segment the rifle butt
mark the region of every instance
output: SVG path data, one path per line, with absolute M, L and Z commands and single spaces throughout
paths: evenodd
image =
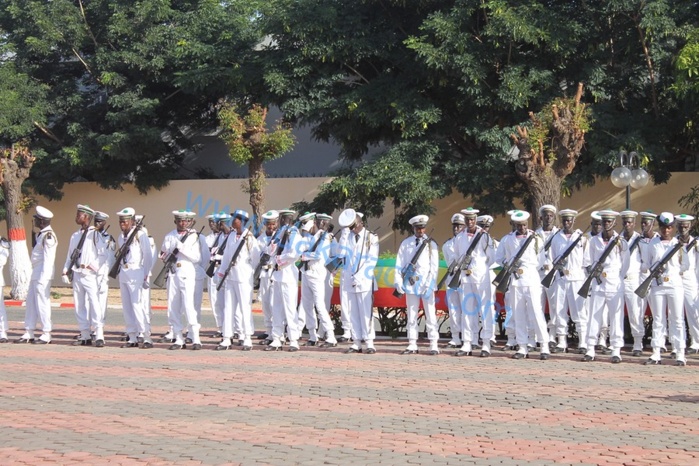
M 637 295 L 642 298 L 646 298 L 648 294 L 653 277 L 651 276 L 650 276 L 640 284 L 638 288 L 634 291 L 636 295 Z
M 165 282 L 167 274 L 169 269 L 169 265 L 166 263 L 161 270 L 152 283 L 156 286 L 160 288 L 164 288 L 165 286 Z
M 548 289 L 551 286 L 555 276 L 556 270 L 555 268 L 547 274 L 541 282 L 542 286 L 543 286 Z

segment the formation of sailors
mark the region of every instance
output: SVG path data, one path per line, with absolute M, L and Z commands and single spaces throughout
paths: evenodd
M 409 220 L 414 233 L 401 243 L 396 258 L 394 278 L 395 296 L 406 296 L 408 345 L 402 354 L 418 354 L 418 310 L 423 309 L 430 355 L 440 354 L 435 292 L 445 285 L 451 335 L 447 348 L 455 348 L 455 356 L 490 356 L 495 344 L 495 325 L 503 306 L 496 302 L 496 292 L 503 292 L 507 350 L 514 350 L 513 359 L 525 359 L 536 349 L 544 361 L 553 353 L 569 352 L 568 323 L 571 319 L 579 336 L 577 351 L 588 362 L 608 353 L 615 364 L 622 360 L 625 308 L 634 340 L 631 356 L 642 356 L 646 304 L 653 314 L 652 352 L 645 364 L 659 364 L 668 338 L 676 365 L 686 365 L 685 314 L 691 337 L 690 353 L 699 353 L 698 245 L 689 233 L 694 218 L 684 214 L 641 212 L 641 233 L 634 231 L 638 212 L 604 210 L 593 213 L 588 233 L 574 228 L 578 212 L 545 204 L 538 212 L 541 226 L 535 231 L 529 230 L 530 213 L 518 210 L 509 212 L 512 231 L 498 241 L 488 234 L 494 218 L 469 207 L 451 216 L 453 236 L 440 248 L 449 267 L 445 276 L 439 277 L 439 246 L 425 233 L 429 218 L 420 214 Z M 243 210 L 207 216 L 210 233 L 195 230 L 195 213 L 185 210 L 173 211 L 175 227 L 157 249 L 140 216 L 130 206 L 116 213 L 120 230 L 115 240 L 104 228 L 109 215 L 78 204 L 75 221 L 79 228 L 72 236 L 61 276 L 65 284 L 72 284 L 79 335 L 74 345 L 104 347 L 104 329 L 109 277 L 119 279 L 127 347 L 152 349 L 150 287 L 154 266 L 161 260 L 162 269 L 152 282 L 167 287 L 169 332 L 161 341 L 170 343 L 169 349 L 201 349 L 201 303 L 207 287 L 220 341 L 215 350 L 229 350 L 236 344 L 246 351 L 253 349 L 254 326 L 251 310 L 255 288 L 263 311 L 265 330 L 260 339 L 266 351 L 299 350 L 302 329 L 309 330 L 305 346 L 333 347 L 351 341 L 346 353 L 376 353 L 372 294 L 377 290 L 374 272 L 379 254 L 378 237 L 365 228 L 363 214 L 347 208 L 338 216 L 339 232 L 334 236 L 331 215 L 310 213 L 299 216 L 292 210 L 269 211 L 262 216 L 262 231 L 256 239 L 251 231 L 249 214 Z M 33 268 L 26 307 L 25 332 L 17 343 L 48 344 L 51 340 L 50 284 L 53 277 L 57 239 L 50 225 L 53 213 L 39 205 L 34 216 L 34 227 L 39 230 L 31 256 Z M 336 338 L 330 307 L 334 276 L 340 270 L 341 335 Z M 0 342 L 7 342 L 7 320 L 2 307 L 0 314 Z M 7 259 L 6 248 L 0 248 L 0 268 Z M 622 223 L 621 234 L 614 230 L 619 217 Z

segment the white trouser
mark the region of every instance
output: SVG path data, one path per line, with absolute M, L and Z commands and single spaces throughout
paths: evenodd
M 5 306 L 4 299 L 0 299 L 0 338 L 7 338 L 7 332 L 9 328 L 8 320 Z M 2 286 L 0 290 L 1 291 Z
M 630 327 L 631 333 L 635 340 L 643 338 L 645 334 L 644 317 L 646 306 L 646 300 L 638 296 L 635 292 L 640 283 L 638 279 L 625 279 L 624 284 L 624 299 Z M 639 349 L 643 348 L 635 348 Z
M 551 306 L 549 309 L 551 321 L 555 321 L 555 327 L 553 333 L 556 336 L 567 336 L 568 332 L 568 313 L 575 324 L 579 339 L 579 348 L 586 348 L 587 328 L 589 318 L 583 297 L 579 296 L 577 292 L 581 285 L 581 281 L 570 281 L 560 278 L 551 285 L 552 293 Z
M 203 299 L 204 288 L 205 280 L 209 277 L 205 275 L 203 278 L 199 278 L 195 279 L 194 296 L 194 306 L 197 313 L 197 321 L 200 322 L 201 320 L 201 310 Z
M 548 337 L 547 326 L 543 310 L 541 306 L 541 300 L 542 288 L 539 284 L 532 286 L 524 286 L 510 287 L 509 291 L 512 295 L 512 303 L 515 320 L 515 324 L 516 338 L 520 353 L 527 354 L 527 344 L 529 340 L 528 331 L 528 322 L 531 321 L 538 341 L 545 343 Z M 549 348 L 547 344 L 542 344 L 541 349 L 541 353 L 550 353 Z
M 351 317 L 350 304 L 349 292 L 341 286 L 340 287 L 341 324 L 343 329 L 343 338 L 351 338 L 353 334 L 353 321 Z
M 99 300 L 99 288 L 97 280 L 97 275 L 89 273 L 74 273 L 73 280 L 73 291 L 76 317 L 82 340 L 90 340 L 91 325 L 94 327 L 96 339 L 104 339 L 103 327 L 104 325 L 104 311 Z
M 418 324 L 417 320 L 420 302 L 422 301 L 426 323 L 427 336 L 430 341 L 432 349 L 437 349 L 439 337 L 436 314 L 435 299 L 434 292 L 430 292 L 427 298 L 423 296 L 408 293 L 406 294 L 407 312 L 407 337 L 409 341 L 408 349 L 417 350 L 418 328 Z
M 490 341 L 493 336 L 494 318 L 493 311 L 494 313 L 493 301 L 491 298 L 491 284 L 486 278 L 480 281 L 470 280 L 462 281 L 459 291 L 460 295 L 460 303 L 462 314 L 462 331 L 464 335 L 464 342 L 473 341 L 472 337 L 473 333 L 478 334 L 478 330 L 479 316 L 482 321 L 482 330 L 481 337 L 484 343 Z
M 318 323 L 320 319 L 321 331 L 325 333 L 329 343 L 336 343 L 334 335 L 334 328 L 327 308 L 325 299 L 327 284 L 325 277 L 311 277 L 304 274 L 301 281 L 301 301 L 299 309 L 299 315 L 305 315 L 305 325 L 309 332 L 309 341 L 317 341 L 318 337 L 317 333 Z
M 167 281 L 168 299 L 168 317 L 169 323 L 172 327 L 176 344 L 182 345 L 184 342 L 182 332 L 185 327 L 182 320 L 184 314 L 191 333 L 189 336 L 194 344 L 201 344 L 199 333 L 200 326 L 197 317 L 197 312 L 194 305 L 194 298 L 195 278 L 170 274 Z
M 287 283 L 279 281 L 272 281 L 271 294 L 271 302 L 273 314 L 272 346 L 281 346 L 281 342 L 284 334 L 284 325 L 286 321 L 290 346 L 298 347 L 298 341 L 300 334 L 298 320 L 297 306 L 298 298 L 298 289 L 296 283 Z
M 548 288 L 543 287 L 542 296 L 542 308 L 545 314 L 548 307 L 549 320 L 547 327 L 549 337 L 547 341 L 554 341 L 557 334 L 557 330 L 561 324 L 559 321 L 559 314 L 555 313 L 553 310 L 555 302 L 554 299 L 554 294 L 555 292 L 554 285 Z M 548 272 L 540 269 L 539 274 L 542 281 Z M 566 332 L 567 334 L 567 325 L 568 321 L 566 313 L 565 317 Z
M 143 289 L 141 294 L 142 300 L 142 306 L 144 311 L 145 321 L 146 326 L 150 332 L 151 326 L 151 320 L 152 312 L 150 296 L 151 298 L 151 292 L 150 288 L 147 289 Z
M 363 292 L 347 292 L 349 312 L 351 321 L 352 338 L 354 339 L 354 346 L 359 346 L 362 339 L 365 341 L 367 348 L 372 348 L 375 335 L 373 316 L 373 291 L 367 291 Z
M 683 278 L 684 290 L 684 306 L 688 327 L 692 342 L 691 347 L 694 349 L 699 349 L 699 300 L 698 291 L 696 280 L 694 280 Z M 684 274 L 689 274 L 693 272 L 689 271 Z
M 34 338 L 34 332 L 37 326 L 37 320 L 41 323 L 45 340 L 50 342 L 50 333 L 52 330 L 50 292 L 51 281 L 43 283 L 36 280 L 31 280 L 29 286 L 26 300 L 25 329 L 30 338 Z
M 106 322 L 109 285 L 109 279 L 108 272 L 97 275 L 98 291 L 98 296 L 100 307 L 102 310 L 102 325 Z M 92 324 L 96 328 L 96 323 L 94 320 Z M 93 313 L 93 319 L 95 316 Z
M 222 324 L 216 311 L 216 305 L 218 294 L 216 289 L 217 285 L 211 277 L 210 279 L 207 275 L 208 281 L 208 291 L 210 303 L 212 309 L 212 313 L 215 320 L 215 324 L 218 330 L 221 331 Z
M 506 316 L 505 321 L 505 330 L 507 337 L 507 346 L 513 346 L 517 344 L 516 337 L 516 321 L 514 313 L 513 296 L 513 292 L 510 287 L 503 296 L 503 300 L 505 307 Z
M 215 305 L 212 309 L 215 316 L 215 320 L 221 325 L 221 332 L 223 333 L 222 329 L 224 320 L 225 304 L 225 286 L 221 286 L 219 290 L 214 289 L 215 294 L 216 296 L 215 301 Z
M 120 292 L 125 325 L 125 330 L 129 338 L 129 342 L 135 343 L 139 334 L 143 335 L 145 341 L 150 341 L 150 329 L 149 320 L 146 315 L 146 311 L 143 306 L 143 281 L 140 279 L 124 279 L 120 278 Z
M 243 340 L 246 346 L 251 345 L 251 337 L 254 333 L 252 310 L 251 301 L 252 303 L 253 288 L 251 284 L 229 280 L 226 280 L 225 284 L 222 288 L 224 291 L 224 316 L 222 328 L 223 338 L 232 338 L 234 331 L 234 316 L 238 315 L 240 322 L 239 338 Z
M 590 298 L 590 312 L 587 336 L 588 351 L 593 351 L 599 337 L 600 333 L 604 328 L 608 328 L 610 333 L 610 344 L 611 348 L 616 349 L 622 348 L 624 344 L 624 292 L 622 288 L 612 292 L 598 292 L 593 288 Z
M 459 345 L 461 344 L 460 332 L 462 331 L 461 325 L 462 315 L 460 300 L 460 296 L 458 290 L 454 290 L 447 288 L 446 293 L 446 299 L 449 312 L 450 322 L 451 340 L 454 344 Z
M 269 276 L 264 275 L 260 277 L 260 285 L 258 291 L 258 298 L 260 301 L 263 313 L 266 333 L 270 339 L 273 332 L 273 314 L 271 300 L 271 294 Z
M 675 286 L 657 286 L 651 285 L 650 293 L 648 298 L 653 318 L 653 328 L 651 344 L 653 349 L 665 347 L 665 339 L 669 329 L 669 334 L 673 350 L 684 350 L 686 345 L 683 307 L 684 309 L 684 290 L 681 285 Z

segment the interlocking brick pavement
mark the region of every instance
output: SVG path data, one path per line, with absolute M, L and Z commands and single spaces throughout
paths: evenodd
M 120 348 L 120 314 L 110 311 L 106 348 L 71 347 L 76 327 L 72 311 L 55 310 L 54 342 L 48 346 L 0 344 L 0 457 L 11 464 L 172 464 L 313 465 L 328 464 L 435 465 L 470 464 L 532 465 L 549 464 L 699 464 L 699 391 L 699 358 L 690 355 L 688 367 L 643 366 L 644 358 L 631 358 L 625 351 L 623 364 L 612 365 L 605 359 L 583 364 L 577 354 L 553 355 L 550 361 L 509 359 L 510 353 L 494 351 L 492 358 L 453 357 L 451 349 L 438 356 L 398 354 L 405 346 L 405 340 L 378 340 L 376 355 L 342 353 L 347 346 L 330 349 L 303 348 L 298 352 L 264 352 L 257 344 L 253 351 L 213 351 L 217 341 L 209 337 L 213 320 L 205 315 L 204 350 L 168 351 L 166 343 L 149 350 Z M 9 308 L 12 339 L 20 336 L 22 309 Z M 166 331 L 163 311 L 153 315 L 157 333 Z

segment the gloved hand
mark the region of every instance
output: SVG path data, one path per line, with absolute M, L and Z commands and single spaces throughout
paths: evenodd
M 145 279 L 142 283 L 142 288 L 147 290 L 148 289 L 150 288 L 150 284 L 148 280 L 149 279 Z
M 70 284 L 71 282 L 68 276 L 64 274 L 63 276 L 62 274 L 62 282 L 65 284 Z
M 401 283 L 397 282 L 396 284 L 395 282 L 395 288 L 398 294 L 405 294 L 405 291 Z
M 221 262 L 223 256 L 220 254 L 215 254 L 212 259 L 220 263 L 220 260 Z
M 219 273 L 215 273 L 213 277 L 212 276 L 213 282 L 214 284 L 218 286 L 220 284 L 223 277 L 223 274 Z

